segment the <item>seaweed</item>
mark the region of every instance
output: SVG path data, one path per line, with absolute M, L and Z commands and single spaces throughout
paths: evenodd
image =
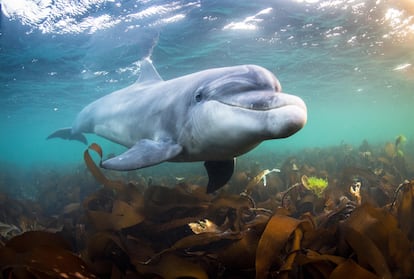
M 309 149 L 285 158 L 283 162 L 267 159 L 268 168 L 262 168 L 256 161 L 244 165 L 227 186 L 214 195 L 206 194 L 203 186 L 197 185 L 204 180 L 190 173 L 181 179 L 166 177 L 144 177 L 135 171 L 122 175 L 99 168 L 89 152 L 96 152 L 101 159 L 104 152 L 94 143 L 83 153 L 88 172 L 78 171 L 74 176 L 48 172 L 38 192 L 46 197 L 37 201 L 18 200 L 6 195 L 0 195 L 0 278 L 259 278 L 348 278 L 351 273 L 353 278 L 410 278 L 414 276 L 414 226 L 412 222 L 414 215 L 414 179 L 413 156 L 408 148 L 401 157 L 396 150 L 403 148 L 401 138 L 392 145 L 374 146 L 365 141 L 356 149 L 347 144 L 325 149 Z M 53 185 L 58 191 L 46 195 Z M 309 187 L 314 183 L 321 183 L 315 188 Z M 80 191 L 84 184 L 88 191 Z
M 56 234 L 39 231 L 31 231 L 22 234 L 13 238 L 0 248 L 0 273 L 2 278 L 93 278 L 97 278 L 90 270 L 85 262 L 79 257 L 71 252 L 69 245 L 62 237 Z
M 311 191 L 319 197 L 321 197 L 328 185 L 328 181 L 325 179 L 319 178 L 314 176 L 308 177 L 305 175 L 303 175 L 301 179 L 303 187 L 304 185 L 305 187 L 305 188 Z

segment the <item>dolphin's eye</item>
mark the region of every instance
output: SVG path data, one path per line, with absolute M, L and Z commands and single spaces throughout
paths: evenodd
M 197 102 L 201 102 L 202 98 L 203 98 L 202 93 L 201 91 L 198 91 L 195 96 L 195 101 Z

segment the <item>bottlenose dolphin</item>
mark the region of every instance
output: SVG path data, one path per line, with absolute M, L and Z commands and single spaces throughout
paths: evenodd
M 141 62 L 139 79 L 134 84 L 105 96 L 86 106 L 78 115 L 71 127 L 58 130 L 51 134 L 47 139 L 56 137 L 88 143 L 83 133 L 94 133 L 129 148 L 125 153 L 101 162 L 101 167 L 116 170 L 133 170 L 158 164 L 165 161 L 178 162 L 204 161 L 209 179 L 206 192 L 213 192 L 227 183 L 233 173 L 234 165 L 234 158 L 249 151 L 265 140 L 289 137 L 303 127 L 307 120 L 307 110 L 303 100 L 296 96 L 281 93 L 281 85 L 275 76 L 264 68 L 254 65 L 245 65 L 210 69 L 165 81 L 160 76 L 148 57 Z

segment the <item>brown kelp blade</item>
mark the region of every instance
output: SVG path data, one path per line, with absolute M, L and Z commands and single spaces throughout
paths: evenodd
M 81 278 L 98 278 L 92 274 L 84 261 L 73 253 L 70 250 L 67 243 L 60 236 L 52 233 L 37 231 L 27 232 L 12 239 L 3 247 L 0 248 L 0 278 L 66 278 L 70 279 Z
M 309 222 L 282 215 L 275 214 L 269 221 L 258 243 L 256 255 L 256 279 L 266 279 L 268 275 L 271 266 L 275 264 L 281 267 L 284 260 L 281 256 L 283 254 L 282 250 L 286 245 L 291 237 L 297 229 L 301 230 L 306 229 L 311 226 Z M 302 233 L 298 232 L 295 237 L 296 246 L 300 243 Z M 291 266 L 283 266 L 284 270 L 289 270 Z M 302 223 L 308 223 L 302 229 L 300 227 Z M 288 263 L 293 264 L 293 259 L 289 259 Z M 300 250 L 297 246 L 295 249 Z
M 341 227 L 345 240 L 352 249 L 358 258 L 358 264 L 365 268 L 369 268 L 375 272 L 375 274 L 382 278 L 394 278 L 395 269 L 406 277 L 410 277 L 414 271 L 411 264 L 406 264 L 414 261 L 414 255 L 410 248 L 411 244 L 405 233 L 401 230 L 397 220 L 389 211 L 383 208 L 376 208 L 368 204 L 365 204 L 355 210 L 351 216 L 343 223 Z
M 355 279 L 377 279 L 381 278 L 379 277 L 367 270 L 363 268 L 352 260 L 348 259 L 348 260 L 338 265 L 335 269 L 330 275 L 329 279 L 345 279 L 350 278 L 350 274 L 352 274 L 352 278 Z
M 389 279 L 393 278 L 387 264 L 386 260 L 381 252 L 372 240 L 367 237 L 359 232 L 351 228 L 345 228 L 344 232 L 346 236 L 346 240 L 358 256 L 358 259 L 361 265 L 370 267 L 370 268 L 374 269 L 375 273 L 381 277 L 379 278 Z
M 92 174 L 95 178 L 95 179 L 106 187 L 113 189 L 118 189 L 124 184 L 120 181 L 114 181 L 109 179 L 102 173 L 100 169 L 95 163 L 91 157 L 89 150 L 93 150 L 94 151 L 99 155 L 100 159 L 100 164 L 102 161 L 102 151 L 101 147 L 97 144 L 96 143 L 92 143 L 84 152 L 84 160 L 87 167 Z
M 414 239 L 414 221 L 413 223 L 414 215 L 414 180 L 410 181 L 406 181 L 397 189 L 400 195 L 397 205 L 397 216 L 401 229 L 411 240 Z

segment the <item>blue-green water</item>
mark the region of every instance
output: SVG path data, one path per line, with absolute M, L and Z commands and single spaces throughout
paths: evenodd
M 2 165 L 11 165 L 19 169 L 18 176 L 24 175 L 25 168 L 51 170 L 64 166 L 70 169 L 83 163 L 82 157 L 85 146 L 80 143 L 57 140 L 46 141 L 46 137 L 57 128 L 70 126 L 78 111 L 95 99 L 134 82 L 139 74 L 138 61 L 149 54 L 163 78 L 168 79 L 208 68 L 250 63 L 264 66 L 277 75 L 285 92 L 300 96 L 308 105 L 308 122 L 305 128 L 288 139 L 266 142 L 249 155 L 260 157 L 272 152 L 288 150 L 294 152 L 306 147 L 324 147 L 346 143 L 358 145 L 365 139 L 372 143 L 381 143 L 394 140 L 397 135 L 404 134 L 409 142 L 414 140 L 413 112 L 414 98 L 414 4 L 410 1 L 217 1 L 85 1 L 68 4 L 64 1 L 26 1 L 2 0 L 0 48 L 0 160 Z M 87 136 L 90 142 L 95 141 L 102 144 L 106 153 L 119 153 L 123 148 L 97 137 Z

